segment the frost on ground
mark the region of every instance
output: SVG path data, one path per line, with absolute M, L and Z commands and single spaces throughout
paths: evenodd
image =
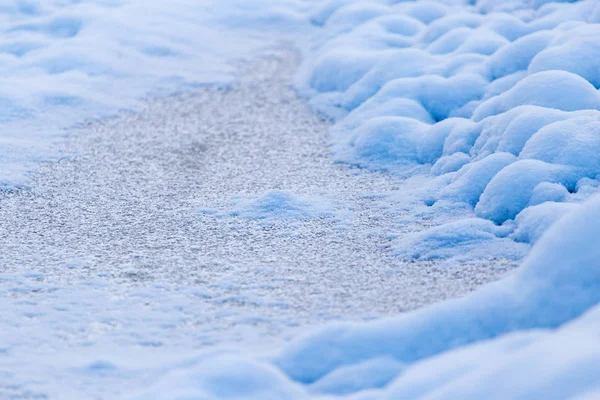
M 89 119 L 109 116 L 122 109 L 137 109 L 141 97 L 160 95 L 209 84 L 227 84 L 235 77 L 231 62 L 260 51 L 274 42 L 267 32 L 282 26 L 295 31 L 303 31 L 309 25 L 299 14 L 307 5 L 290 1 L 281 1 L 278 8 L 263 0 L 218 2 L 211 0 L 199 2 L 180 0 L 165 1 L 131 0 L 122 1 L 104 0 L 78 1 L 48 0 L 0 0 L 0 124 L 2 131 L 0 142 L 0 188 L 14 188 L 27 184 L 37 162 L 61 158 L 61 141 L 68 132 L 64 130 Z M 286 33 L 279 28 L 278 39 L 286 40 Z
M 43 157 L 32 144 L 27 153 L 17 150 L 28 141 L 48 147 L 37 133 L 48 114 L 68 126 L 86 116 L 132 105 L 142 93 L 231 80 L 229 61 L 271 42 L 232 28 L 294 30 L 289 38 L 304 50 L 305 60 L 294 83 L 315 109 L 335 120 L 330 141 L 336 159 L 346 165 L 332 165 L 322 144 L 325 122 L 311 115 L 272 69 L 259 70 L 249 82 L 150 104 L 145 112 L 90 125 L 79 158 L 44 167 L 29 191 L 5 192 L 2 199 L 2 326 L 0 333 L 0 395 L 9 398 L 80 398 L 91 390 L 100 398 L 155 399 L 268 399 L 341 398 L 364 399 L 596 398 L 600 396 L 599 309 L 600 161 L 600 82 L 599 63 L 600 5 L 597 1 L 493 0 L 463 1 L 336 0 L 321 2 L 286 1 L 277 6 L 263 2 L 192 5 L 181 0 L 168 9 L 152 2 L 12 3 L 2 6 L 11 40 L 45 37 L 47 45 L 28 51 L 7 52 L 6 80 L 23 76 L 22 89 L 8 93 L 6 126 L 33 127 L 17 141 L 7 133 L 6 170 L 20 183 L 29 164 Z M 520 268 L 499 281 L 467 293 L 506 272 L 503 266 L 518 262 L 531 249 Z M 46 109 L 43 89 L 58 83 L 75 92 L 52 96 Z M 124 104 L 116 103 L 106 82 L 122 84 Z M 289 328 L 346 320 L 297 335 Z M 200 52 L 188 39 L 206 34 L 208 50 Z M 98 53 L 76 50 L 90 45 L 87 27 L 97 40 Z M 182 23 L 179 33 L 155 31 L 151 27 Z M 220 52 L 234 43 L 228 34 L 245 38 L 230 52 Z M 216 346 L 239 341 L 247 350 Z M 102 58 L 115 47 L 120 57 Z M 260 352 L 248 343 L 263 339 Z M 146 71 L 144 60 L 158 58 Z M 151 37 L 153 46 L 135 41 Z M 277 85 L 264 79 L 275 73 Z
M 290 222 L 301 220 L 327 218 L 333 218 L 336 214 L 336 208 L 333 202 L 325 197 L 312 195 L 297 195 L 292 192 L 283 190 L 271 190 L 259 195 L 234 196 L 227 205 L 227 209 L 222 212 L 212 209 L 203 209 L 199 210 L 200 213 L 213 214 L 223 216 L 238 217 L 255 220 L 284 220 Z
M 151 385 L 175 368 L 197 365 L 188 359 L 208 350 L 237 345 L 250 351 L 273 350 L 305 328 L 339 320 L 365 321 L 396 314 L 467 293 L 505 274 L 511 263 L 500 259 L 490 263 L 465 263 L 449 267 L 434 260 L 411 263 L 389 253 L 393 230 L 417 231 L 428 225 L 427 219 L 410 217 L 394 195 L 403 188 L 402 178 L 332 163 L 326 143 L 329 123 L 315 115 L 305 101 L 297 97 L 290 85 L 297 63 L 293 53 L 282 51 L 257 61 L 231 87 L 203 89 L 146 103 L 139 113 L 124 113 L 116 118 L 87 124 L 69 141 L 68 151 L 78 156 L 41 166 L 29 189 L 0 193 L 0 337 L 0 398 L 48 396 L 53 399 L 117 398 Z M 213 362 L 214 380 L 219 378 Z M 247 386 L 235 386 L 241 393 Z

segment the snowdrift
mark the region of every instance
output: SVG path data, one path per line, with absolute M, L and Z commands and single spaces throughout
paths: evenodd
M 332 145 L 336 158 L 340 161 L 372 168 L 399 171 L 421 165 L 429 166 L 432 177 L 429 188 L 422 197 L 430 205 L 440 203 L 468 205 L 473 213 L 461 217 L 486 219 L 503 228 L 496 228 L 475 221 L 467 228 L 473 233 L 470 240 L 477 242 L 481 236 L 496 235 L 501 244 L 506 237 L 525 243 L 534 243 L 548 226 L 567 210 L 563 203 L 578 204 L 597 191 L 600 168 L 597 155 L 600 149 L 600 119 L 599 66 L 600 7 L 596 1 L 507 1 L 503 2 L 481 1 L 353 1 L 333 0 L 317 7 L 310 19 L 323 29 L 322 39 L 314 44 L 296 81 L 301 92 L 310 97 L 314 107 L 337 121 L 332 133 Z M 398 243 L 397 253 L 409 258 L 420 257 L 405 250 L 422 240 L 416 237 L 409 245 Z M 448 258 L 454 253 L 442 251 L 425 258 Z M 436 232 L 420 235 L 425 241 Z M 457 226 L 451 226 L 437 231 L 451 231 Z
M 310 32 L 309 22 L 320 32 L 317 39 L 304 42 L 306 59 L 295 84 L 317 110 L 337 120 L 332 132 L 332 148 L 338 161 L 399 173 L 424 169 L 428 173 L 421 201 L 447 223 L 397 241 L 396 254 L 409 258 L 452 258 L 458 251 L 484 256 L 521 256 L 523 243 L 534 245 L 530 254 L 513 274 L 468 296 L 396 317 L 365 323 L 331 325 L 308 334 L 266 356 L 223 349 L 164 366 L 147 389 L 127 397 L 137 399 L 174 399 L 207 398 L 256 399 L 351 398 L 355 399 L 474 398 L 595 398 L 600 396 L 600 355 L 597 331 L 600 327 L 600 198 L 598 194 L 600 170 L 600 5 L 597 1 L 497 0 L 396 1 L 386 0 L 281 1 L 276 7 L 269 1 L 218 2 L 156 1 L 21 1 L 0 1 L 2 23 L 0 93 L 1 112 L 0 187 L 11 188 L 24 184 L 36 162 L 60 156 L 56 143 L 67 128 L 87 118 L 109 115 L 122 108 L 134 108 L 140 96 L 164 93 L 210 83 L 225 84 L 232 79 L 231 61 L 269 44 L 255 32 L 276 27 Z M 335 206 L 319 198 L 297 197 L 276 191 L 263 196 L 234 199 L 229 214 L 258 220 L 335 218 Z M 92 364 L 93 370 L 110 370 L 110 364 Z

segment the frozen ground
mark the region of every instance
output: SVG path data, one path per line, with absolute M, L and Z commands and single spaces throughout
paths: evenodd
M 111 1 L 0 1 L 0 16 L 6 27 L 0 49 L 2 60 L 0 177 L 1 264 L 0 397 L 180 399 L 428 398 L 597 398 L 600 390 L 598 343 L 600 180 L 599 3 L 595 0 L 567 1 L 533 0 L 451 0 L 209 1 L 205 2 Z M 296 57 L 276 49 L 274 38 L 284 40 L 304 54 L 294 77 Z M 293 92 L 291 81 L 312 107 L 333 121 L 320 120 Z M 92 122 L 122 108 L 128 109 L 115 118 Z M 238 60 L 267 55 L 251 67 Z M 140 104 L 143 95 L 161 98 Z M 471 293 L 477 285 L 504 277 Z M 236 70 L 246 72 L 235 84 Z M 55 145 L 67 137 L 67 148 Z
M 74 134 L 69 150 L 75 157 L 44 165 L 26 190 L 2 193 L 0 212 L 1 270 L 3 304 L 0 394 L 41 393 L 95 393 L 111 396 L 149 374 L 140 366 L 119 377 L 128 362 L 120 353 L 144 349 L 147 354 L 205 350 L 207 345 L 239 343 L 258 345 L 288 337 L 290 328 L 343 319 L 365 319 L 394 314 L 465 293 L 505 273 L 509 262 L 444 266 L 432 261 L 407 263 L 389 253 L 390 232 L 397 230 L 418 231 L 429 222 L 401 218 L 411 210 L 396 206 L 395 195 L 406 190 L 401 178 L 333 164 L 326 145 L 328 122 L 317 117 L 289 86 L 298 58 L 289 52 L 279 52 L 254 64 L 240 82 L 227 89 L 211 89 L 150 102 L 140 112 L 89 125 Z M 99 361 L 115 365 L 112 373 L 92 372 Z M 57 385 L 39 378 L 50 373 Z
M 0 0 L 0 123 L 3 127 L 0 142 L 0 189 L 28 186 L 30 174 L 40 161 L 56 160 L 62 156 L 62 142 L 69 129 L 85 120 L 109 116 L 122 109 L 135 109 L 140 106 L 140 99 L 213 84 L 228 84 L 237 74 L 230 61 L 250 56 L 273 44 L 273 36 L 282 41 L 290 35 L 308 34 L 309 23 L 300 13 L 310 4 L 291 0 L 280 0 L 275 8 L 271 2 L 263 0 L 194 1 L 172 0 L 167 3 L 161 0 Z

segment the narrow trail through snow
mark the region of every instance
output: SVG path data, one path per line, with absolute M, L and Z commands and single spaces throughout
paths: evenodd
M 42 334 L 52 349 L 85 340 L 111 342 L 113 336 L 133 338 L 136 324 L 155 325 L 153 345 L 201 345 L 248 339 L 248 331 L 279 336 L 287 328 L 321 323 L 326 320 L 357 319 L 394 314 L 465 293 L 505 272 L 506 268 L 468 265 L 449 268 L 432 263 L 405 263 L 387 253 L 390 235 L 402 212 L 388 196 L 402 190 L 402 178 L 332 163 L 327 146 L 328 122 L 317 117 L 289 86 L 298 61 L 292 53 L 281 51 L 250 65 L 246 74 L 231 88 L 207 88 L 194 93 L 149 102 L 141 112 L 87 125 L 69 142 L 76 157 L 43 166 L 30 189 L 0 195 L 0 272 L 5 276 L 20 274 L 36 282 L 36 289 L 13 291 L 14 297 L 37 306 L 38 314 L 34 319 L 19 314 L 14 322 L 7 321 L 8 329 L 31 329 L 31 344 Z M 273 190 L 283 190 L 298 196 L 316 196 L 332 204 L 332 216 L 293 220 L 276 218 L 259 219 L 228 215 L 228 201 L 238 195 L 259 196 Z M 72 301 L 62 312 L 56 307 L 40 308 L 40 304 L 54 304 L 87 291 L 68 291 L 86 281 L 100 282 L 92 291 L 105 293 L 108 300 Z M 80 329 L 71 336 L 52 333 L 64 328 L 57 323 L 65 313 L 85 315 L 71 329 Z M 159 324 L 161 315 L 173 312 L 184 316 L 170 327 Z M 130 294 L 145 287 L 155 291 L 141 299 Z M 169 330 L 189 339 L 165 341 Z M 107 317 L 99 312 L 124 309 Z M 177 298 L 185 287 L 190 297 Z M 107 329 L 98 329 L 94 323 L 105 324 Z M 38 329 L 50 329 L 43 334 Z

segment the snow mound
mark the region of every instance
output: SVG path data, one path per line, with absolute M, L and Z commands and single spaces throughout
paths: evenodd
M 305 398 L 300 387 L 290 382 L 282 372 L 273 367 L 252 359 L 246 355 L 229 352 L 213 353 L 192 362 L 192 366 L 182 366 L 169 373 L 157 384 L 151 385 L 150 389 L 128 397 L 131 400 L 153 399 L 158 400 L 211 399 L 247 399 L 251 400 L 274 399 L 293 399 Z
M 259 196 L 239 196 L 232 199 L 230 207 L 220 215 L 234 216 L 248 219 L 267 220 L 301 220 L 323 218 L 330 218 L 336 216 L 336 210 L 335 205 L 331 200 L 318 196 L 298 195 L 288 191 L 274 190 L 265 193 Z
M 276 363 L 294 379 L 301 382 L 312 382 L 317 381 L 339 367 L 363 361 L 370 358 L 388 355 L 403 363 L 410 363 L 470 343 L 496 337 L 517 330 L 540 328 L 554 328 L 579 316 L 600 301 L 600 273 L 597 262 L 600 250 L 595 244 L 595 239 L 600 232 L 600 197 L 596 197 L 558 221 L 536 245 L 519 270 L 505 280 L 492 284 L 465 298 L 450 301 L 396 318 L 357 325 L 340 325 L 326 328 L 291 345 L 276 359 Z
M 547 182 L 559 183 L 572 188 L 577 181 L 571 169 L 562 165 L 547 163 L 539 160 L 527 159 L 518 161 L 506 167 L 494 176 L 485 189 L 475 209 L 476 214 L 481 217 L 489 219 L 497 223 L 502 223 L 509 219 L 514 219 L 518 213 L 528 206 L 534 191 L 539 184 Z
M 518 241 L 536 243 L 546 230 L 563 216 L 577 208 L 577 205 L 572 203 L 563 203 L 551 201 L 547 201 L 538 205 L 532 206 L 527 208 L 517 215 L 515 219 L 519 227 L 510 236 Z
M 486 117 L 500 114 L 522 105 L 534 105 L 566 111 L 571 111 L 591 109 L 600 109 L 600 95 L 591 83 L 576 75 L 568 72 L 558 71 L 545 71 L 530 75 L 520 81 L 513 87 L 505 92 L 482 103 L 473 113 L 473 119 L 478 121 Z
M 506 258 L 519 260 L 525 253 L 525 249 L 507 238 L 513 228 L 509 226 L 498 226 L 488 220 L 475 218 L 467 218 L 444 224 L 437 227 L 414 234 L 409 234 L 396 241 L 394 248 L 394 253 L 402 258 L 424 260 L 447 259 L 452 258 L 456 261 L 467 260 L 475 258 L 480 259 Z
M 541 184 L 561 184 L 569 193 L 548 194 L 548 201 L 579 203 L 591 195 L 578 192 L 576 184 L 580 179 L 598 179 L 600 169 L 597 162 L 600 113 L 598 23 L 600 19 L 600 5 L 594 0 L 570 1 L 437 1 L 399 2 L 383 0 L 363 1 L 332 0 L 316 8 L 311 21 L 322 28 L 322 33 L 312 46 L 297 78 L 297 86 L 316 109 L 338 120 L 332 131 L 333 152 L 338 161 L 379 169 L 386 169 L 411 175 L 421 166 L 431 171 L 431 189 L 424 197 L 433 200 L 468 204 L 473 212 L 464 216 L 485 218 L 497 223 L 514 220 L 522 211 L 541 202 Z M 539 232 L 531 236 L 519 233 L 509 237 L 532 243 Z M 526 220 L 521 218 L 512 224 L 516 228 Z

